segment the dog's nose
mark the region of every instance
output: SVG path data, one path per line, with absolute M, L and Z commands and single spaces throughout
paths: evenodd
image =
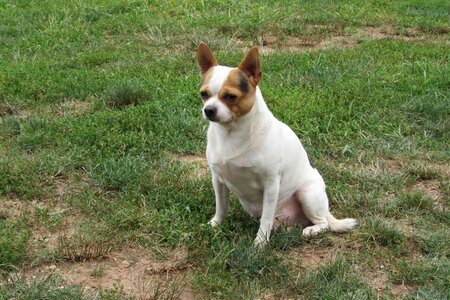
M 217 109 L 216 107 L 209 105 L 205 107 L 204 110 L 206 117 L 208 117 L 210 119 L 214 117 L 216 115 Z

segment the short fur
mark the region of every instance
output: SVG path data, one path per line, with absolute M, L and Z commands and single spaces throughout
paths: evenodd
M 205 44 L 201 43 L 198 50 L 198 58 L 203 80 L 201 90 L 204 103 L 203 116 L 211 121 L 208 131 L 207 158 L 212 174 L 212 179 L 216 201 L 216 213 L 209 223 L 212 227 L 219 225 L 226 216 L 229 205 L 229 191 L 235 193 L 243 207 L 250 215 L 260 219 L 260 227 L 255 240 L 256 246 L 268 243 L 275 220 L 288 224 L 300 224 L 304 226 L 303 235 L 308 236 L 327 229 L 337 232 L 345 232 L 354 228 L 358 223 L 353 219 L 336 220 L 329 211 L 328 200 L 325 190 L 325 184 L 320 174 L 310 163 L 307 155 L 299 139 L 289 127 L 275 118 L 268 108 L 257 85 L 262 78 L 257 47 L 251 48 L 238 68 L 219 66 L 212 52 Z

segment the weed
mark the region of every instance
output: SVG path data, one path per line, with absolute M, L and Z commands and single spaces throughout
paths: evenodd
M 65 234 L 58 237 L 56 248 L 54 254 L 56 258 L 63 259 L 76 262 L 81 261 L 85 261 L 103 257 L 111 252 L 113 244 L 112 243 L 112 233 L 108 232 L 106 228 L 84 227 L 76 234 L 71 236 Z
M 97 266 L 96 264 L 92 270 L 90 275 L 95 278 L 101 278 L 103 274 L 104 269 L 103 268 L 101 264 L 97 264 Z
M 112 87 L 108 94 L 107 99 L 107 105 L 112 108 L 118 108 L 120 109 L 130 105 L 136 105 L 144 101 L 147 97 L 143 88 L 139 85 L 127 82 L 128 83 L 121 83 Z

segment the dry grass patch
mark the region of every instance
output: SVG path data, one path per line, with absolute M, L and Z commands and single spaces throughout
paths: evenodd
M 71 238 L 77 234 L 82 224 L 87 224 L 91 223 L 87 217 L 71 207 L 66 201 L 68 196 L 78 193 L 86 183 L 86 179 L 77 180 L 74 178 L 60 177 L 54 179 L 53 184 L 55 188 L 54 193 L 51 198 L 31 202 L 34 208 L 34 214 L 32 222 L 33 224 L 33 244 L 42 246 L 43 241 L 46 248 L 53 250 L 57 249 L 59 237 Z
M 390 288 L 390 292 L 396 297 L 403 297 L 407 296 L 411 294 L 411 288 L 410 288 L 404 284 L 392 284 L 392 286 Z
M 156 258 L 146 248 L 132 248 L 128 247 L 121 250 L 112 251 L 104 257 L 88 261 L 74 262 L 64 262 L 47 265 L 25 271 L 26 277 L 39 277 L 57 274 L 68 284 L 84 285 L 86 294 L 100 290 L 121 288 L 124 294 L 133 296 L 139 299 L 193 299 L 192 291 L 188 286 L 192 276 L 189 271 L 188 254 L 185 249 L 177 249 L 163 259 Z
M 59 117 L 81 115 L 88 112 L 92 110 L 93 106 L 93 99 L 87 99 L 83 101 L 79 100 L 75 100 L 71 99 L 72 100 L 67 100 L 56 107 L 56 113 L 57 113 Z
M 308 36 L 301 37 L 277 35 L 270 33 L 265 34 L 258 37 L 260 48 L 263 54 L 269 54 L 278 51 L 296 52 L 303 51 L 314 51 L 333 48 L 341 48 L 352 47 L 360 43 L 365 40 L 391 39 L 411 42 L 430 41 L 439 42 L 438 39 L 433 39 L 429 35 L 425 35 L 415 28 L 409 28 L 403 29 L 400 33 L 394 26 L 385 26 L 383 27 L 366 27 L 359 29 L 354 34 L 332 34 L 324 39 L 319 36 L 312 37 Z M 322 29 L 321 25 L 317 25 L 317 29 Z
M 368 285 L 372 287 L 377 293 L 378 298 L 383 299 L 387 295 L 392 295 L 397 298 L 398 297 L 404 297 L 410 295 L 410 291 L 408 287 L 403 284 L 398 284 L 392 283 L 384 269 L 386 269 L 384 265 L 380 263 L 375 270 L 366 270 L 359 272 L 362 278 L 364 278 Z
M 209 167 L 207 162 L 206 157 L 198 155 L 188 154 L 178 154 L 173 156 L 172 161 L 177 161 L 181 163 L 190 167 L 192 171 L 191 175 L 193 179 L 199 179 L 203 178 L 209 174 Z
M 5 218 L 11 218 L 16 219 L 20 217 L 22 215 L 30 210 L 30 205 L 28 202 L 22 201 L 18 199 L 4 197 L 0 197 L 0 217 Z
M 112 251 L 112 244 L 111 239 L 108 235 L 104 236 L 92 236 L 80 234 L 76 234 L 72 236 L 68 236 L 64 234 L 62 234 L 57 237 L 57 241 L 56 246 L 54 250 L 58 258 L 76 262 L 79 261 L 86 261 L 95 259 L 102 258 Z
M 392 26 L 387 26 L 383 27 L 368 27 L 362 28 L 357 31 L 356 36 L 361 38 L 378 39 L 394 39 L 412 42 L 425 40 L 428 37 L 425 35 L 420 33 L 417 29 L 413 28 L 406 28 L 401 34 Z
M 428 180 L 426 181 L 419 181 L 413 184 L 412 189 L 412 190 L 421 192 L 423 193 L 430 198 L 434 200 L 442 200 L 443 198 L 443 194 L 440 188 L 440 183 L 436 180 Z
M 384 271 L 380 270 L 364 270 L 364 272 L 360 272 L 362 276 L 363 276 L 365 280 L 373 289 L 377 291 L 377 296 L 382 297 L 386 290 L 389 290 L 389 279 L 387 275 Z
M 289 261 L 296 269 L 303 270 L 312 271 L 332 260 L 336 258 L 337 252 L 337 247 L 330 247 L 319 249 L 315 246 L 303 246 L 305 247 L 290 250 L 285 256 L 285 259 Z
M 59 118 L 71 116 L 77 116 L 82 115 L 91 111 L 94 109 L 94 98 L 88 98 L 84 100 L 80 100 L 68 99 L 63 102 L 56 104 L 52 104 L 43 106 L 39 106 L 31 109 L 26 109 L 15 111 L 11 113 L 16 115 L 20 118 L 26 118 L 35 116 L 49 118 Z

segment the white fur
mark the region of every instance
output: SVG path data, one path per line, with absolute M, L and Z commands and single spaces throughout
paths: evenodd
M 272 230 L 275 217 L 286 203 L 293 197 L 300 202 L 304 214 L 313 225 L 305 228 L 302 233 L 306 236 L 311 235 L 327 229 L 338 232 L 350 231 L 357 223 L 355 219 L 336 220 L 329 211 L 328 200 L 323 179 L 317 170 L 311 166 L 307 155 L 299 139 L 289 127 L 275 118 L 268 108 L 258 86 L 255 95 L 256 99 L 250 112 L 238 118 L 234 118 L 228 108 L 217 99 L 217 95 L 232 68 L 217 66 L 212 69 L 212 76 L 208 84 L 212 96 L 204 105 L 215 105 L 218 109 L 218 122 L 211 122 L 208 131 L 207 158 L 211 171 L 216 200 L 216 214 L 209 223 L 213 226 L 219 225 L 226 216 L 229 205 L 229 191 L 235 193 L 243 207 L 250 215 L 260 219 L 260 227 L 255 241 L 255 245 L 263 245 L 268 242 Z

